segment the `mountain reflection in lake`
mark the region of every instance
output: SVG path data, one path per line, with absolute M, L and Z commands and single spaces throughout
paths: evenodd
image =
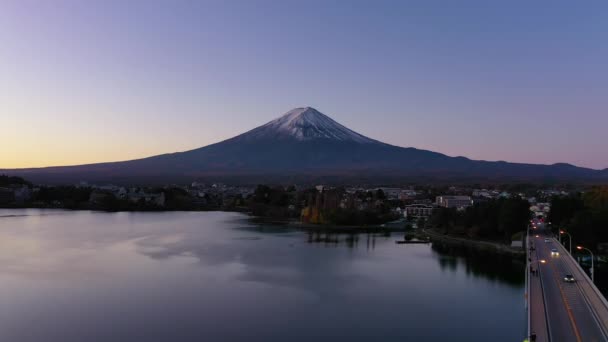
M 217 212 L 111 213 L 28 210 L 0 210 L 0 295 L 3 305 L 0 315 L 0 341 L 259 341 L 397 341 L 412 340 L 435 341 L 512 341 L 523 337 L 525 325 L 524 315 L 522 269 L 511 263 L 464 255 L 423 244 L 399 245 L 394 242 L 404 239 L 401 234 L 331 234 L 299 231 L 285 226 L 252 224 L 242 214 Z

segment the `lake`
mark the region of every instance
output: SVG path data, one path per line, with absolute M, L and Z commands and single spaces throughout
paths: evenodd
M 523 339 L 526 327 L 523 290 L 523 266 L 504 260 L 441 246 L 395 244 L 404 238 L 401 233 L 388 236 L 382 234 L 338 235 L 305 232 L 282 226 L 253 224 L 244 214 L 216 212 L 106 213 L 81 211 L 0 209 L 0 341 L 261 341 L 517 341 Z

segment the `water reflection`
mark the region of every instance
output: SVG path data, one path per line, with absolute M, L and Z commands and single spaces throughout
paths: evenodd
M 524 272 L 525 264 L 523 260 L 519 260 L 507 255 L 499 255 L 472 247 L 457 245 L 435 241 L 432 245 L 431 249 L 435 252 L 442 269 L 454 272 L 463 267 L 467 274 L 477 277 L 482 277 L 494 281 L 498 281 L 518 287 L 522 285 L 524 281 Z
M 187 239 L 174 236 L 148 237 L 136 240 L 137 252 L 154 259 L 165 259 L 182 256 L 194 257 L 203 265 L 215 265 L 228 263 L 237 260 L 260 268 L 281 269 L 290 265 L 299 265 L 303 262 L 307 263 L 315 259 L 308 256 L 303 260 L 298 259 L 299 254 L 283 253 L 279 256 L 268 250 L 259 251 L 257 245 L 226 246 L 225 244 L 209 244 L 204 241 L 192 236 Z M 524 263 L 509 256 L 499 255 L 469 247 L 438 242 L 432 242 L 431 247 L 433 257 L 443 271 L 457 272 L 463 270 L 467 275 L 499 282 L 517 287 L 522 286 L 524 280 L 523 273 Z M 236 241 L 251 242 L 262 240 L 264 236 L 271 237 L 282 236 L 288 232 L 298 239 L 282 244 L 281 249 L 286 247 L 293 248 L 299 246 L 298 240 L 304 235 L 307 244 L 315 244 L 323 247 L 374 250 L 378 241 L 385 243 L 395 243 L 395 237 L 386 234 L 370 233 L 355 234 L 351 233 L 339 233 L 324 231 L 304 231 L 277 225 L 255 224 L 251 226 L 238 226 L 237 230 L 261 233 L 259 236 L 239 236 L 231 239 Z M 255 279 L 264 279 L 270 272 L 264 271 L 259 275 L 250 275 L 242 278 Z M 237 247 L 238 251 L 232 248 Z
M 375 246 L 376 235 L 367 233 L 368 234 L 342 234 L 319 231 L 306 231 L 307 239 L 308 244 L 322 244 L 326 246 L 330 246 L 337 247 L 342 245 L 348 248 L 358 248 L 360 239 L 365 241 L 365 245 L 367 249 L 373 249 Z
M 458 252 L 425 245 L 397 245 L 403 235 L 389 236 L 378 234 L 338 234 L 300 231 L 286 226 L 249 223 L 243 215 L 231 213 L 119 213 L 65 212 L 60 215 L 46 215 L 44 211 L 0 212 L 0 215 L 17 215 L 0 219 L 0 293 L 3 305 L 0 315 L 0 341 L 9 341 L 208 341 L 247 342 L 286 341 L 402 341 L 407 340 L 446 341 L 475 340 L 512 341 L 520 337 L 519 328 L 523 321 L 521 287 L 500 275 L 489 274 L 510 271 L 477 265 L 477 256 L 447 257 Z M 477 323 L 486 321 L 488 311 L 496 318 L 479 328 Z

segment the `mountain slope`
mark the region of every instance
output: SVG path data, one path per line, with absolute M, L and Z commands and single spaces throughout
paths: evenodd
M 311 107 L 305 107 L 291 110 L 282 116 L 259 127 L 234 138 L 236 140 L 242 142 L 250 142 L 262 140 L 286 140 L 307 141 L 319 139 L 324 139 L 345 142 L 370 143 L 378 143 L 378 142 L 353 131 L 349 129 Z
M 608 172 L 576 167 L 566 164 L 542 165 L 499 162 L 476 161 L 461 157 L 450 157 L 436 152 L 393 146 L 364 136 L 349 129 L 313 108 L 297 108 L 274 120 L 240 135 L 215 144 L 184 152 L 161 155 L 142 159 L 120 162 L 34 169 L 6 170 L 0 172 L 23 176 L 36 182 L 66 183 L 84 180 L 95 182 L 153 183 L 184 182 L 202 178 L 247 182 L 298 181 L 326 180 L 338 182 L 360 181 L 371 182 L 431 180 L 490 181 L 581 181 L 594 182 L 608 179 Z

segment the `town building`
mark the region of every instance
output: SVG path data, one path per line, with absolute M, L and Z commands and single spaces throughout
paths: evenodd
M 436 205 L 441 207 L 450 208 L 464 208 L 468 207 L 472 205 L 472 201 L 470 196 L 449 196 L 443 195 L 445 196 L 436 196 Z
M 405 206 L 404 213 L 404 217 L 405 217 L 422 218 L 420 217 L 426 218 L 430 217 L 434 209 L 434 206 L 425 204 L 411 204 L 413 205 L 409 205 Z
M 400 188 L 396 188 L 382 187 L 375 190 L 382 190 L 382 191 L 385 195 L 387 199 L 399 199 L 402 189 Z
M 418 193 L 414 190 L 402 190 L 399 195 L 399 199 L 403 201 L 407 200 L 411 200 L 416 198 L 417 194 Z
M 537 217 L 547 217 L 551 209 L 550 203 L 543 203 L 539 202 L 535 204 L 530 206 L 530 210 L 536 218 Z

